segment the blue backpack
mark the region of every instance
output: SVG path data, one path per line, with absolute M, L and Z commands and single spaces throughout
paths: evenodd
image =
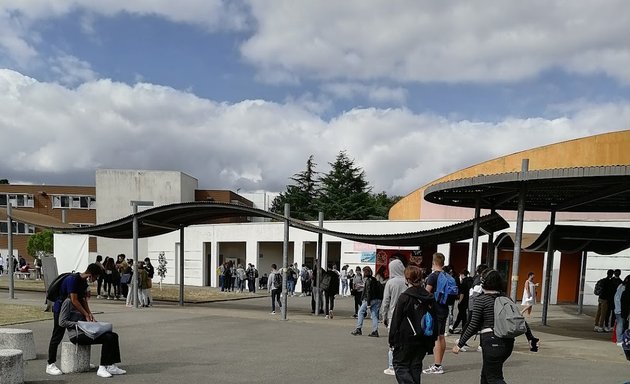
M 452 304 L 456 298 L 459 293 L 456 281 L 451 275 L 445 272 L 440 272 L 438 276 L 437 285 L 434 295 L 436 302 L 443 305 Z

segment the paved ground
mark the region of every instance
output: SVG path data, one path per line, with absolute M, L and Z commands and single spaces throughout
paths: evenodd
M 336 317 L 332 320 L 310 316 L 310 298 L 289 298 L 289 321 L 281 321 L 279 315 L 269 315 L 269 298 L 189 305 L 182 308 L 173 304 L 161 303 L 150 309 L 128 309 L 120 302 L 92 300 L 91 305 L 98 319 L 112 322 L 120 335 L 123 360 L 121 366 L 128 371 L 127 375 L 115 377 L 109 381 L 124 383 L 299 383 L 395 383 L 395 378 L 381 373 L 386 366 L 387 338 L 354 337 L 349 334 L 355 324 L 352 314 L 352 302 L 349 298 L 337 299 Z M 575 307 L 552 306 L 549 327 L 538 326 L 540 319 L 535 317 L 531 321 L 535 333 L 541 340 L 540 353 L 530 353 L 524 337 L 519 338 L 514 353 L 506 365 L 506 378 L 509 383 L 630 383 L 630 362 L 626 361 L 620 349 L 610 342 L 610 334 L 597 334 L 592 331 L 592 315 L 575 316 Z M 38 359 L 26 363 L 25 372 L 26 383 L 84 383 L 88 380 L 106 380 L 97 377 L 94 372 L 53 377 L 44 373 L 51 320 L 15 326 L 34 330 Z M 478 383 L 481 354 L 476 352 L 461 353 L 458 357 L 447 352 L 445 363 L 446 374 L 439 376 L 422 376 L 423 383 Z M 0 290 L 0 301 L 37 305 L 41 302 L 42 293 L 17 292 L 17 300 L 8 300 L 8 292 Z M 100 347 L 93 347 L 92 362 L 98 363 Z M 428 367 L 433 357 L 426 357 L 424 363 Z M 450 346 L 456 337 L 447 337 Z M 536 307 L 535 312 L 539 314 L 542 308 Z

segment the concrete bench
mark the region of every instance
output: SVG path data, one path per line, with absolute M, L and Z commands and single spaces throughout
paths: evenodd
M 23 355 L 22 351 L 17 349 L 0 349 L 0 384 L 20 384 L 24 383 L 24 378 Z
M 59 368 L 64 373 L 69 373 L 86 372 L 90 370 L 91 346 L 89 345 L 77 345 L 70 342 L 62 342 L 61 347 L 61 360 Z
M 29 272 L 16 272 L 18 271 L 14 272 L 14 276 L 18 278 L 19 279 L 23 279 L 23 280 L 32 278 L 31 277 L 31 273 Z
M 32 330 L 27 329 L 5 328 L 0 328 L 0 349 L 17 349 L 23 352 L 22 360 L 32 360 L 36 359 L 36 352 L 33 334 Z

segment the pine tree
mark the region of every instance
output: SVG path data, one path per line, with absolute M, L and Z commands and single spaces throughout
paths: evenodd
M 374 213 L 374 205 L 370 194 L 371 188 L 365 178 L 365 172 L 360 168 L 355 165 L 353 160 L 349 159 L 345 151 L 341 151 L 337 156 L 334 163 L 329 163 L 331 167 L 331 171 L 320 178 L 320 192 L 318 200 L 318 207 L 324 214 L 325 220 L 362 220 L 370 218 Z
M 271 207 L 271 211 L 279 214 L 284 214 L 284 204 L 289 202 L 291 209 L 291 217 L 303 220 L 316 220 L 318 216 L 316 201 L 318 190 L 317 172 L 315 170 L 314 156 L 310 155 L 306 164 L 306 170 L 295 174 L 290 179 L 296 183 L 292 185 L 287 185 L 287 190 L 274 199 Z

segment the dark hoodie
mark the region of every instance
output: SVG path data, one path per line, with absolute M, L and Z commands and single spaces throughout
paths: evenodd
M 395 309 L 391 321 L 391 327 L 389 333 L 389 342 L 390 346 L 398 346 L 406 344 L 411 345 L 415 345 L 424 344 L 427 352 L 431 353 L 435 341 L 435 337 L 421 337 L 415 336 L 413 331 L 407 319 L 408 314 L 413 308 L 413 304 L 418 300 L 430 307 L 430 311 L 435 319 L 435 314 L 433 308 L 433 304 L 435 304 L 434 298 L 432 294 L 422 287 L 414 287 L 412 286 L 402 293 L 397 300 Z

